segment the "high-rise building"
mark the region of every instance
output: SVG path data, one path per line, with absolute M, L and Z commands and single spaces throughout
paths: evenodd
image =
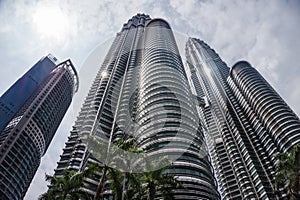
M 0 101 L 0 131 L 1 133 L 6 126 L 12 119 L 14 115 L 18 112 L 21 107 L 37 88 L 42 81 L 47 77 L 56 66 L 55 61 L 56 63 L 56 58 L 50 55 L 45 57 L 40 60 L 18 80 L 1 96 Z
M 23 199 L 27 190 L 40 163 L 41 158 L 45 153 L 50 143 L 72 100 L 74 94 L 78 88 L 78 82 L 77 73 L 72 63 L 68 60 L 58 64 L 52 55 L 48 55 L 40 60 L 7 91 L 1 98 L 1 125 L 2 131 L 0 131 L 0 199 Z
M 240 105 L 243 106 L 243 109 L 249 121 L 257 130 L 264 128 L 267 133 L 259 132 L 258 136 L 264 141 L 263 146 L 270 151 L 271 156 L 273 153 L 271 149 L 275 149 L 268 141 L 274 143 L 275 147 L 281 151 L 289 150 L 292 146 L 300 142 L 300 125 L 299 118 L 286 103 L 270 85 L 259 73 L 259 72 L 248 63 L 244 61 L 240 61 L 233 66 L 231 70 L 230 77 L 228 80 Z
M 81 110 L 69 137 L 55 171 L 55 176 L 62 176 L 63 170 L 67 169 L 81 171 L 89 162 L 97 162 L 97 158 L 89 150 L 86 143 L 81 141 L 87 136 L 94 136 L 111 145 L 119 138 L 135 137 L 137 142 L 135 146 L 143 151 L 154 161 L 165 157 L 173 161 L 173 166 L 167 172 L 175 175 L 186 189 L 175 189 L 174 194 L 177 199 L 219 199 L 215 181 L 206 146 L 202 127 L 196 109 L 195 101 L 190 89 L 184 67 L 170 26 L 164 19 L 151 19 L 148 15 L 138 14 L 124 24 L 121 30 L 116 36 L 94 81 L 82 106 Z M 95 177 L 86 180 L 84 189 L 94 196 L 101 175 L 100 171 Z M 108 186 L 110 181 L 105 181 L 103 197 L 108 199 L 111 193 Z
M 277 160 L 274 154 L 286 151 L 296 144 L 300 142 L 300 120 L 282 99 L 259 73 L 245 61 L 239 62 L 233 66 L 231 70 L 220 58 L 217 53 L 204 42 L 198 39 L 190 38 L 186 45 L 187 69 L 193 93 L 204 102 L 198 109 L 201 120 L 206 129 L 206 134 L 205 134 L 221 195 L 225 199 L 277 199 L 273 192 L 278 189 L 274 185 L 275 168 Z M 284 197 L 284 190 L 282 194 Z

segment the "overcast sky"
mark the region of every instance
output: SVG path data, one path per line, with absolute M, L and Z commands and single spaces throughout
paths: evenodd
M 124 23 L 136 13 L 147 13 L 153 18 L 160 17 L 166 19 L 170 24 L 174 31 L 202 39 L 218 52 L 222 59 L 230 66 L 239 60 L 247 60 L 262 74 L 295 111 L 299 116 L 300 80 L 300 5 L 299 1 L 269 1 L 239 1 L 187 0 L 161 1 L 157 0 L 121 1 L 88 0 L 84 1 L 58 1 L 0 0 L 0 7 L 0 95 L 44 55 L 51 53 L 61 61 L 70 58 L 80 73 L 83 64 L 93 49 L 100 44 L 114 37 Z M 47 184 L 44 180 L 44 173 L 52 174 L 63 148 L 76 114 L 72 105 L 66 116 L 42 161 L 41 165 L 35 177 L 25 198 L 29 200 L 37 199 L 38 195 L 46 190 Z

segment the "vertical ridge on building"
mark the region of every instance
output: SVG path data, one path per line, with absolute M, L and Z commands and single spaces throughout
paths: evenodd
M 206 128 L 206 136 L 216 176 L 223 199 L 276 199 L 275 192 L 278 189 L 283 197 L 287 196 L 284 188 L 275 188 L 275 182 L 276 164 L 279 159 L 273 155 L 287 151 L 294 145 L 299 144 L 300 140 L 300 123 L 299 119 L 283 100 L 259 73 L 245 61 L 241 61 L 237 63 L 230 69 L 220 58 L 217 53 L 201 40 L 190 37 L 186 45 L 187 69 L 193 92 L 202 102 L 198 109 L 202 121 Z
M 209 144 L 216 175 L 223 198 L 228 199 L 241 199 L 253 198 L 257 199 L 274 198 L 274 165 L 268 165 L 270 160 L 265 158 L 266 152 L 262 151 L 258 151 L 261 142 L 247 119 L 243 110 L 234 95 L 227 81 L 227 79 L 230 73 L 230 69 L 210 47 L 202 41 L 198 39 L 190 38 L 187 43 L 186 52 L 188 62 L 188 66 L 191 76 L 190 82 L 194 85 L 194 89 L 195 93 L 209 102 L 209 106 L 200 107 L 199 112 L 202 119 L 206 124 L 208 143 Z
M 212 174 L 212 169 L 206 149 L 203 132 L 196 113 L 185 71 L 179 54 L 174 36 L 169 24 L 164 19 L 151 19 L 148 15 L 138 14 L 126 22 L 116 36 L 111 46 L 82 106 L 81 110 L 55 170 L 55 176 L 62 176 L 63 170 L 67 169 L 80 171 L 89 163 L 99 161 L 88 150 L 86 144 L 82 142 L 82 138 L 93 136 L 109 144 L 121 138 L 135 137 L 137 141 L 136 147 L 146 152 L 149 157 L 158 158 L 162 155 L 175 161 L 172 168 L 166 172 L 177 176 L 187 189 L 173 191 L 177 199 L 219 199 L 219 195 L 216 189 L 215 180 Z M 94 196 L 98 182 L 102 175 L 99 171 L 96 176 L 86 180 L 84 189 Z M 103 193 L 103 198 L 111 198 L 111 191 L 106 189 Z M 104 188 L 109 188 L 109 181 L 105 181 Z
M 92 84 L 74 125 L 55 171 L 55 176 L 62 177 L 64 170 L 82 171 L 89 163 L 107 164 L 105 157 L 111 146 L 120 139 L 136 138 L 134 145 L 145 153 L 153 165 L 166 158 L 172 161 L 172 167 L 164 171 L 173 175 L 184 185 L 186 189 L 173 189 L 175 199 L 276 199 L 274 191 L 278 189 L 284 198 L 287 191 L 283 188 L 275 188 L 275 176 L 277 159 L 274 155 L 287 151 L 300 142 L 300 122 L 297 116 L 259 73 L 245 61 L 238 62 L 230 69 L 222 60 L 218 54 L 203 41 L 195 38 L 189 38 L 186 44 L 185 52 L 187 63 L 184 67 L 171 27 L 169 23 L 163 19 L 152 19 L 146 14 L 137 14 L 127 21 L 117 34 Z M 99 180 L 102 175 L 100 170 L 94 177 L 86 179 L 84 188 L 91 196 L 95 195 Z M 85 139 L 93 137 L 107 145 L 98 149 L 91 149 Z M 105 179 L 102 195 L 104 199 L 112 199 L 112 192 L 109 188 L 109 180 Z M 102 151 L 100 160 L 93 150 Z M 141 159 L 134 164 L 141 164 L 135 170 L 142 169 Z

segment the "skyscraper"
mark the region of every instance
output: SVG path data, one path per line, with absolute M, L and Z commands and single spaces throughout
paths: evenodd
M 22 199 L 26 192 L 39 165 L 41 158 L 45 153 L 60 123 L 72 100 L 74 94 L 78 88 L 78 81 L 77 74 L 70 60 L 65 61 L 59 64 L 56 63 L 56 58 L 49 55 L 40 60 L 5 93 L 1 98 L 1 125 L 3 129 L 0 133 L 0 199 Z
M 198 39 L 190 38 L 186 45 L 187 68 L 193 92 L 196 95 L 206 103 L 198 108 L 201 119 L 206 128 L 206 136 L 212 160 L 222 197 L 226 199 L 275 199 L 274 192 L 277 188 L 274 188 L 275 167 L 277 159 L 274 155 L 279 152 L 283 152 L 289 149 L 300 141 L 300 133 L 299 129 L 300 125 L 299 119 L 289 107 L 260 74 L 245 61 L 239 62 L 233 66 L 231 70 L 227 66 L 220 58 L 217 53 L 204 42 Z
M 292 146 L 300 142 L 300 123 L 298 117 L 278 94 L 260 74 L 256 69 L 251 66 L 248 62 L 240 61 L 233 66 L 228 81 L 238 100 L 239 104 L 243 106 L 243 110 L 245 110 L 245 114 L 256 129 L 263 128 L 267 131 L 270 141 L 274 142 L 275 147 L 281 151 L 289 150 Z M 269 143 L 264 142 L 265 149 L 272 149 Z M 266 134 L 260 133 L 261 140 L 265 140 Z
M 1 96 L 0 101 L 0 133 L 11 120 L 21 107 L 32 94 L 43 80 L 47 77 L 56 66 L 55 61 L 56 63 L 56 58 L 50 55 L 45 57 L 40 60 L 18 80 Z
M 201 126 L 183 64 L 170 26 L 164 19 L 151 19 L 148 15 L 138 14 L 126 22 L 116 36 L 84 102 L 78 117 L 55 170 L 55 176 L 62 176 L 63 170 L 68 169 L 80 171 L 90 162 L 97 162 L 97 158 L 90 152 L 86 143 L 82 142 L 85 137 L 95 136 L 110 146 L 119 138 L 135 137 L 137 142 L 135 146 L 144 151 L 154 162 L 164 157 L 173 161 L 172 169 L 168 169 L 168 173 L 176 175 L 186 188 L 173 191 L 177 199 L 219 199 L 219 195 L 216 189 L 216 183 L 212 173 L 212 169 L 206 148 L 202 126 Z M 101 173 L 99 173 L 92 179 L 86 180 L 85 190 L 94 196 Z M 109 198 L 110 190 L 104 190 L 103 196 Z M 99 159 L 102 163 L 106 161 Z M 105 182 L 106 187 L 109 182 Z

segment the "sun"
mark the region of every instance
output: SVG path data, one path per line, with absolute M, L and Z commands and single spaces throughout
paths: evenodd
M 61 9 L 57 6 L 42 6 L 37 8 L 35 12 L 33 14 L 33 23 L 37 33 L 43 38 L 62 39 L 68 34 L 69 28 L 70 27 L 68 17 L 67 15 L 63 13 Z

